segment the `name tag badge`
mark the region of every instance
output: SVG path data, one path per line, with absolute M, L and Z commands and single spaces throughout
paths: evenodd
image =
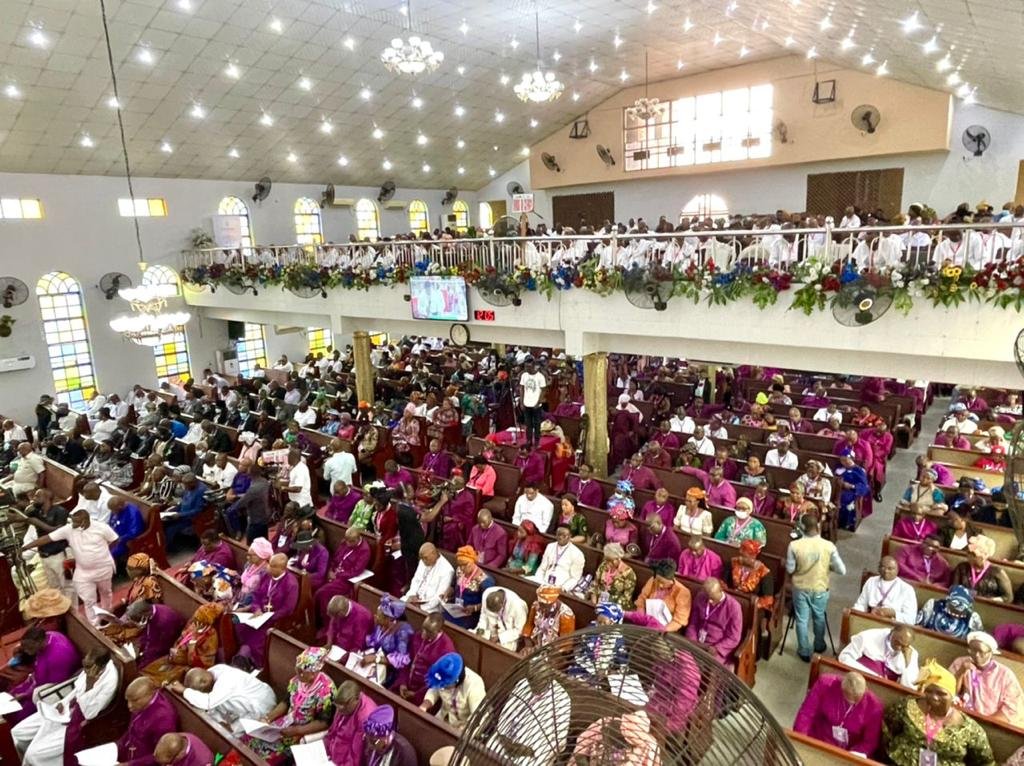
M 919 757 L 918 766 L 938 766 L 939 763 L 937 753 L 927 748 L 922 748 L 919 752 Z
M 287 542 L 287 536 L 283 535 L 280 535 L 278 539 L 278 547 L 284 547 Z
M 698 642 L 702 643 L 706 642 L 708 636 L 707 631 L 702 629 L 698 631 Z
M 554 586 L 556 583 L 556 577 L 553 575 L 548 575 L 547 580 L 548 584 Z
M 832 726 L 832 736 L 836 743 L 845 748 L 846 748 L 849 742 L 848 731 L 844 726 Z
M 455 598 L 454 603 L 458 606 L 463 606 L 463 602 L 464 603 L 462 598 Z
M 604 591 L 599 594 L 599 604 L 607 603 L 610 599 L 610 595 L 608 591 Z

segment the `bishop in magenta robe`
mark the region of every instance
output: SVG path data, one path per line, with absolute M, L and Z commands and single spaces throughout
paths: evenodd
M 327 606 L 331 598 L 337 595 L 350 596 L 353 591 L 353 585 L 349 580 L 365 571 L 369 566 L 372 554 L 369 544 L 357 530 L 346 531 L 345 539 L 335 552 L 328 571 L 326 583 L 315 594 L 316 608 L 322 624 L 327 622 Z
M 545 472 L 546 468 L 544 457 L 538 450 L 528 452 L 524 449 L 521 449 L 514 461 L 515 467 L 520 468 L 523 486 L 533 484 L 537 486 L 545 485 L 546 481 Z
M 691 610 L 690 621 L 685 632 L 686 638 L 704 645 L 723 665 L 730 668 L 734 667 L 733 653 L 740 643 L 742 636 L 742 610 L 736 599 L 722 591 L 720 600 L 714 604 L 703 589 L 695 598 Z
M 469 488 L 463 488 L 454 495 L 442 512 L 441 547 L 445 550 L 454 551 L 466 544 L 469 532 L 475 521 L 477 510 L 477 503 L 475 494 Z
M 336 494 L 332 494 L 327 504 L 322 508 L 321 513 L 324 517 L 342 524 L 347 524 L 357 503 L 362 498 L 362 493 L 348 485 L 345 493 L 340 495 Z
M 431 450 L 425 454 L 421 467 L 422 470 L 440 479 L 446 480 L 450 477 L 453 465 L 451 457 L 448 453 L 440 450 L 440 443 L 435 440 L 431 442 Z M 437 451 L 432 450 L 435 445 L 438 447 Z
M 143 677 L 135 680 L 146 680 L 153 690 L 152 698 L 139 709 L 131 715 L 127 731 L 117 742 L 119 764 L 123 766 L 156 766 L 156 761 L 153 756 L 157 743 L 164 734 L 177 732 L 179 728 L 179 720 L 175 708 L 163 691 L 155 687 Z M 132 689 L 130 684 L 126 694 L 131 695 Z
M 602 508 L 604 503 L 602 486 L 596 480 L 589 478 L 585 479 L 574 475 L 567 478 L 567 492 L 576 496 L 578 500 L 579 504 L 598 508 Z
M 374 623 L 374 616 L 367 608 L 348 598 L 348 613 L 329 616 L 325 636 L 325 647 L 337 646 L 349 652 L 363 650 L 366 638 L 372 631 Z
M 722 559 L 716 552 L 712 551 L 701 545 L 699 553 L 695 553 L 690 547 L 684 549 L 679 555 L 677 563 L 677 572 L 679 576 L 691 578 L 703 582 L 709 577 L 722 578 L 724 570 Z
M 25 678 L 8 689 L 9 693 L 18 699 L 22 706 L 22 711 L 5 715 L 5 719 L 11 726 L 36 712 L 36 706 L 32 698 L 36 687 L 67 681 L 81 668 L 81 659 L 77 648 L 64 634 L 54 631 L 46 631 L 42 644 L 33 657 L 21 656 L 21 662 L 31 662 L 31 670 Z
M 138 667 L 142 668 L 159 659 L 166 657 L 178 638 L 185 624 L 186 620 L 173 609 L 162 604 L 153 604 L 152 613 L 140 637 Z
M 299 594 L 299 579 L 287 569 L 280 576 L 266 578 L 261 587 L 254 595 L 252 606 L 254 612 L 257 608 L 262 612 L 273 611 L 273 616 L 257 629 L 240 623 L 235 626 L 241 652 L 245 649 L 255 666 L 262 667 L 264 663 L 267 633 L 278 622 L 292 614 L 297 606 Z
M 844 676 L 831 675 L 821 675 L 808 692 L 796 716 L 793 730 L 844 750 L 872 757 L 880 743 L 883 703 L 869 690 L 852 706 L 843 693 L 842 685 Z
M 898 551 L 895 557 L 898 563 L 900 576 L 907 580 L 934 584 L 946 588 L 950 587 L 952 580 L 952 569 L 943 557 L 938 552 L 931 552 L 939 548 L 935 542 L 925 542 L 915 545 L 907 545 Z
M 359 692 L 357 697 L 347 703 L 341 702 L 336 708 L 334 718 L 324 738 L 324 745 L 329 761 L 336 766 L 363 766 L 364 735 L 363 727 L 366 720 L 377 706 L 365 693 Z
M 409 665 L 400 671 L 395 683 L 394 689 L 415 706 L 421 704 L 427 691 L 426 678 L 428 669 L 441 657 L 456 650 L 451 638 L 443 632 L 443 619 L 438 615 L 432 615 L 424 621 L 424 627 L 415 633 L 410 640 Z M 431 620 L 436 616 L 437 620 Z
M 470 530 L 467 543 L 478 553 L 478 566 L 499 569 L 504 566 L 508 556 L 508 539 L 504 528 L 495 523 L 489 513 L 483 520 L 479 520 Z

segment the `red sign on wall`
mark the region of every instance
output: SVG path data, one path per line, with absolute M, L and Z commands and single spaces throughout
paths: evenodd
M 492 310 L 474 310 L 474 320 L 491 322 L 495 321 L 495 312 Z

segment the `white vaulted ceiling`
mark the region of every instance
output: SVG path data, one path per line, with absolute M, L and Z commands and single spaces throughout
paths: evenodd
M 392 75 L 380 62 L 380 53 L 393 37 L 407 35 L 403 2 L 388 0 L 108 0 L 107 6 L 127 140 L 135 175 L 249 180 L 266 174 L 283 181 L 376 184 L 389 177 L 404 186 L 477 188 L 521 160 L 521 149 L 580 115 L 624 86 L 642 83 L 644 50 L 649 50 L 652 81 L 815 49 L 818 59 L 874 72 L 883 61 L 890 77 L 955 93 L 963 85 L 946 81 L 954 71 L 980 103 L 1024 112 L 1024 61 L 1018 51 L 1024 23 L 1024 0 L 691 0 L 684 2 L 665 0 L 411 0 L 412 29 L 446 54 L 438 71 L 416 77 Z M 124 173 L 98 0 L 0 0 L 0 171 L 119 175 Z M 541 16 L 541 56 L 567 86 L 562 97 L 550 105 L 525 105 L 515 97 L 511 86 L 535 66 L 534 8 Z M 918 29 L 900 23 L 917 13 Z M 320 131 L 324 119 L 334 126 L 330 135 Z M 206 115 L 200 119 L 190 114 L 197 103 Z M 375 125 L 385 132 L 382 140 L 371 137 Z M 274 124 L 260 124 L 265 112 Z M 81 146 L 85 134 L 94 146 Z

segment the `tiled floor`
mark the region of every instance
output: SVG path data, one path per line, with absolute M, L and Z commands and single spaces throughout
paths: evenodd
M 922 434 L 909 449 L 899 450 L 889 464 L 886 487 L 883 492 L 883 503 L 874 503 L 874 513 L 863 522 L 855 534 L 840 533 L 838 548 L 847 568 L 844 578 L 833 575 L 831 596 L 829 604 L 829 623 L 839 651 L 839 630 L 843 609 L 852 605 L 859 593 L 861 572 L 865 569 L 877 570 L 882 538 L 891 529 L 896 501 L 916 472 L 915 459 L 927 446 L 927 436 L 936 431 L 949 401 L 937 399 L 924 417 Z M 792 630 L 783 656 L 776 654 L 769 660 L 758 663 L 754 692 L 784 727 L 790 727 L 806 690 L 809 667 L 796 656 L 796 639 Z

